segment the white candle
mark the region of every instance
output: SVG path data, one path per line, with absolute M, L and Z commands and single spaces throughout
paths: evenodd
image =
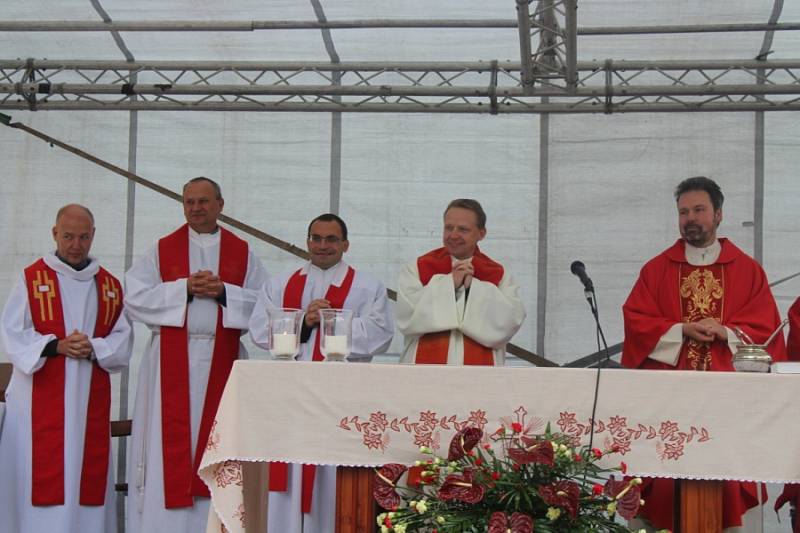
M 328 335 L 324 337 L 325 356 L 342 359 L 349 354 L 346 335 Z
M 297 336 L 292 333 L 282 333 L 272 335 L 272 348 L 271 350 L 274 357 L 291 357 L 297 354 Z

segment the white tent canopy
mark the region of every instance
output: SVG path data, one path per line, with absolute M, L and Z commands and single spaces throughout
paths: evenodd
M 762 262 L 783 313 L 800 292 L 797 253 L 800 220 L 792 214 L 800 162 L 797 115 L 800 105 L 800 3 L 777 0 L 720 0 L 692 1 L 590 0 L 545 2 L 485 1 L 200 1 L 42 0 L 4 3 L 0 32 L 0 114 L 177 192 L 188 178 L 204 174 L 222 183 L 226 214 L 302 248 L 308 221 L 322 212 L 336 211 L 349 223 L 351 247 L 346 260 L 395 287 L 400 265 L 440 244 L 442 210 L 453 197 L 478 198 L 488 213 L 488 235 L 481 248 L 507 266 L 520 285 L 529 318 L 512 342 L 557 364 L 567 364 L 597 351 L 594 322 L 569 264 L 582 259 L 597 290 L 600 318 L 610 345 L 622 342 L 621 306 L 644 262 L 678 238 L 673 189 L 680 180 L 698 174 L 714 178 L 727 196 L 720 231 Z M 21 269 L 53 246 L 49 231 L 57 208 L 70 201 L 92 208 L 98 229 L 92 251 L 117 275 L 183 219 L 178 203 L 20 130 L 0 126 L 0 162 L 3 170 L 0 218 L 6 253 L 0 264 L 0 295 L 4 300 Z M 271 274 L 295 268 L 299 259 L 274 246 L 248 238 Z M 521 55 L 520 20 L 532 24 L 531 56 Z M 139 328 L 131 373 L 134 377 L 147 334 Z M 402 344 L 398 335 L 391 349 L 396 354 Z M 553 3 L 553 18 L 541 15 Z M 119 388 L 127 398 L 126 376 Z M 532 14 L 518 18 L 517 7 Z

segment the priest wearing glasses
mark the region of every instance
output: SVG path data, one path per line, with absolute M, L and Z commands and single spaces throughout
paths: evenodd
M 384 284 L 369 274 L 348 264 L 342 258 L 349 248 L 348 229 L 344 220 L 337 215 L 328 213 L 317 216 L 310 222 L 307 232 L 307 246 L 310 259 L 298 269 L 271 278 L 262 291 L 250 321 L 249 332 L 254 343 L 265 348 L 269 347 L 268 330 L 268 310 L 272 308 L 302 309 L 304 313 L 298 361 L 323 361 L 320 347 L 320 311 L 327 309 L 351 310 L 353 314 L 350 362 L 369 362 L 373 355 L 384 353 L 388 348 L 394 335 L 394 319 Z M 284 533 L 312 533 L 333 532 L 335 528 L 336 467 L 293 464 L 271 463 L 268 508 L 268 531 Z

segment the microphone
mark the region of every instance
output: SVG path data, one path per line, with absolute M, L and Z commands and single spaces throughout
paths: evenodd
M 580 261 L 576 261 L 572 262 L 570 267 L 570 271 L 579 278 L 583 285 L 586 291 L 594 291 L 593 283 L 586 273 L 585 265 Z

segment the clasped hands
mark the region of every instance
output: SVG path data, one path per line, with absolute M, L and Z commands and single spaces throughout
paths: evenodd
M 65 338 L 57 341 L 57 353 L 76 359 L 89 359 L 93 352 L 93 348 L 88 336 L 75 329 L 72 333 Z
M 715 340 L 726 342 L 728 338 L 727 329 L 715 319 L 709 317 L 696 322 L 684 323 L 682 326 L 683 335 L 699 342 L 711 342 Z
M 329 301 L 325 299 L 315 299 L 310 302 L 308 307 L 305 312 L 304 320 L 307 327 L 312 328 L 319 324 L 320 320 L 319 310 L 324 309 L 330 309 L 331 305 Z
M 457 260 L 453 263 L 452 272 L 454 287 L 457 290 L 463 286 L 466 290 L 470 287 L 472 279 L 474 275 L 474 269 L 470 259 L 464 260 Z
M 190 275 L 187 279 L 187 293 L 192 296 L 197 297 L 203 297 L 215 299 L 221 296 L 224 290 L 224 284 L 218 276 L 207 270 L 202 270 Z

